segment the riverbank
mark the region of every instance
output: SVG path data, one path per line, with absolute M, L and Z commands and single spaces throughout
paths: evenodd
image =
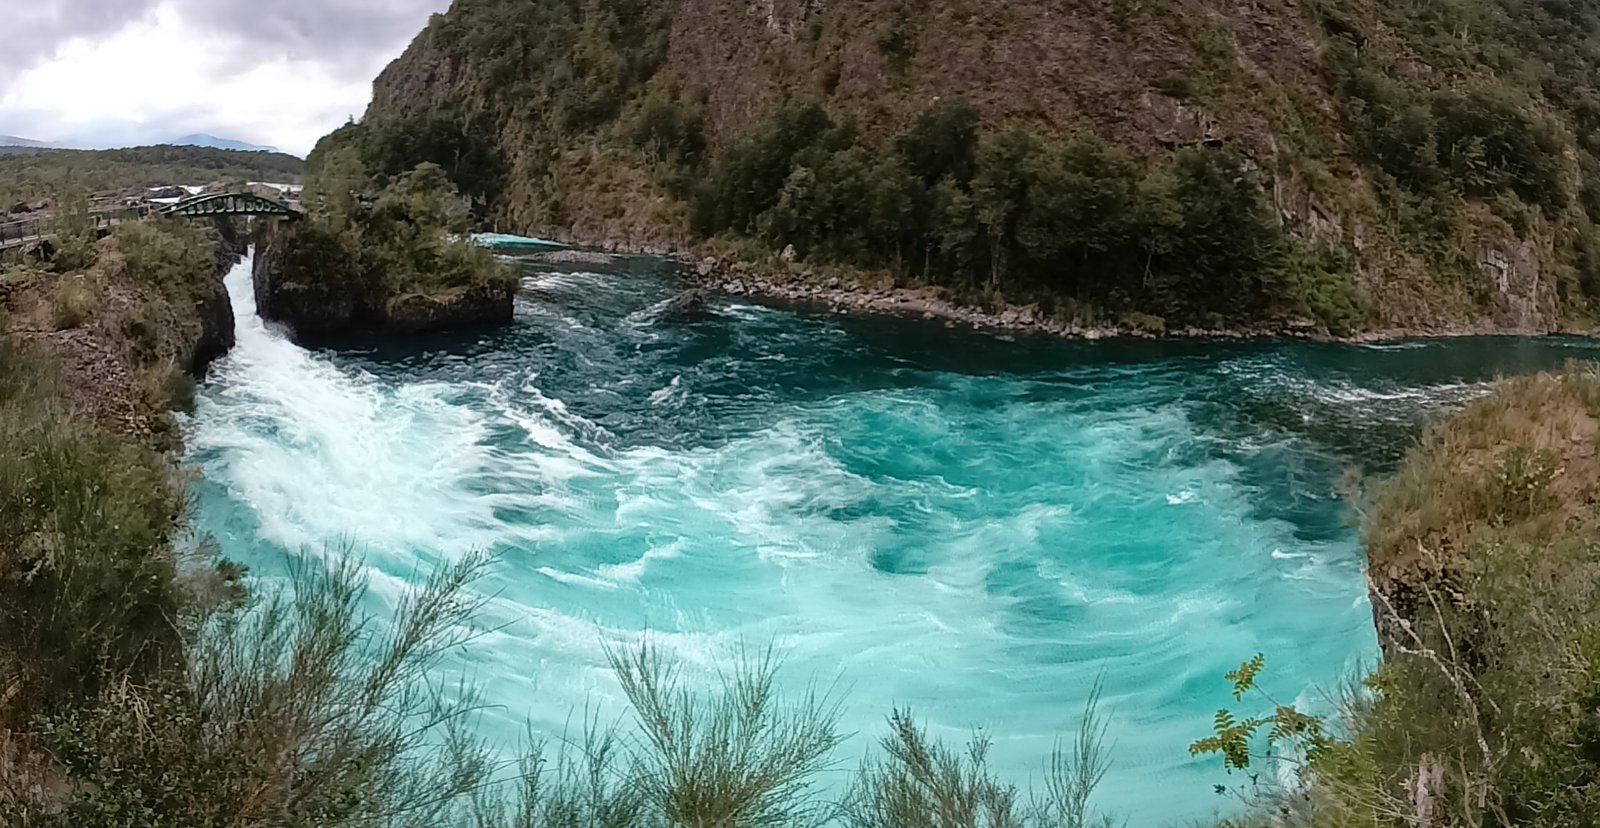
M 12 269 L 0 283 L 0 335 L 11 337 L 48 363 L 64 408 L 118 435 L 155 448 L 175 449 L 180 439 L 167 411 L 190 404 L 193 384 L 211 362 L 233 345 L 233 319 L 221 278 L 245 252 L 242 236 L 231 224 L 219 224 L 214 232 L 180 224 L 141 222 L 119 227 L 117 232 L 84 249 L 77 262 L 60 259 Z
M 696 289 L 773 305 L 842 314 L 919 319 L 933 324 L 991 332 L 1002 337 L 1024 335 L 1089 340 L 1124 338 L 1153 339 L 1290 339 L 1349 344 L 1370 344 L 1410 339 L 1494 336 L 1596 335 L 1593 326 L 1542 329 L 1496 325 L 1487 320 L 1480 324 L 1401 327 L 1361 331 L 1335 336 L 1307 319 L 1276 327 L 1241 328 L 1167 327 L 1161 318 L 1136 313 L 1125 315 L 1120 323 L 1083 324 L 1045 314 L 1038 304 L 1008 304 L 998 310 L 962 303 L 938 286 L 898 284 L 890 275 L 845 268 L 810 268 L 779 261 L 755 262 L 662 246 L 611 243 L 598 248 L 555 251 L 534 257 L 553 264 L 606 264 L 623 255 L 656 255 L 678 263 L 684 279 Z M 562 239 L 567 244 L 582 245 L 582 240 Z
M 1121 324 L 1082 324 L 1044 314 L 1037 304 L 1009 304 L 994 310 L 958 302 L 938 287 L 897 285 L 889 278 L 856 281 L 837 275 L 819 277 L 808 271 L 792 273 L 711 258 L 692 260 L 679 256 L 674 258 L 685 264 L 690 279 L 703 289 L 767 302 L 822 309 L 831 312 L 916 318 L 953 327 L 965 327 L 1005 334 L 1043 335 L 1088 340 L 1115 338 L 1251 339 L 1281 338 L 1352 344 L 1365 344 L 1418 338 L 1492 335 L 1535 336 L 1558 334 L 1593 336 L 1593 328 L 1530 329 L 1489 324 L 1368 330 L 1342 336 L 1332 334 L 1307 319 L 1276 327 L 1242 328 L 1167 327 L 1160 318 L 1137 313 L 1126 315 Z

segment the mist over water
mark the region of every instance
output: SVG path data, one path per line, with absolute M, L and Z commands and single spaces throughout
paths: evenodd
M 514 325 L 482 333 L 311 352 L 294 345 L 255 316 L 247 261 L 229 276 L 239 343 L 203 385 L 187 444 L 204 477 L 197 487 L 200 527 L 268 583 L 295 557 L 353 553 L 369 567 L 376 613 L 432 565 L 476 548 L 493 552 L 487 634 L 458 655 L 457 669 L 484 687 L 484 732 L 513 746 L 527 722 L 553 736 L 581 721 L 585 704 L 611 717 L 623 709 L 602 646 L 648 631 L 705 680 L 739 648 L 778 643 L 790 687 L 837 683 L 852 732 L 833 775 L 842 786 L 895 706 L 909 707 L 941 737 L 963 741 L 978 727 L 993 738 L 996 765 L 1021 784 L 1038 771 L 1057 737 L 1071 737 L 1091 685 L 1102 676 L 1115 761 L 1097 802 L 1139 826 L 1227 808 L 1210 787 L 1225 780 L 1217 760 L 1191 761 L 1186 749 L 1229 699 L 1221 674 L 1260 651 L 1269 658 L 1264 685 L 1282 701 L 1319 705 L 1319 692 L 1377 656 L 1359 546 L 1334 484 L 1347 466 L 1390 470 L 1428 420 L 1484 392 L 1494 375 L 1549 367 L 1592 353 L 1581 340 L 1473 339 L 1381 345 L 1011 341 L 909 321 L 833 318 L 720 300 L 707 321 L 681 325 L 655 317 L 678 284 L 659 262 L 642 258 L 596 273 L 527 265 Z

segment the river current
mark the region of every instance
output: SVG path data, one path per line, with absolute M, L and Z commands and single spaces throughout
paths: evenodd
M 1329 689 L 1377 657 L 1359 542 L 1335 483 L 1348 467 L 1389 472 L 1429 421 L 1486 391 L 1491 378 L 1598 354 L 1584 340 L 1480 338 L 1364 346 L 1299 343 L 1014 341 L 915 321 L 842 318 L 717 299 L 707 320 L 679 324 L 657 316 L 679 285 L 659 260 L 639 259 L 584 270 L 526 263 L 514 324 L 487 332 L 321 350 L 301 349 L 256 317 L 247 261 L 229 275 L 239 344 L 210 371 L 189 428 L 190 460 L 198 466 L 197 521 L 230 556 L 270 582 L 297 556 L 359 555 L 372 581 L 371 610 L 382 615 L 403 586 L 438 562 L 477 548 L 493 553 L 485 634 L 452 662 L 484 690 L 483 733 L 513 746 L 526 730 L 559 735 L 590 710 L 620 714 L 620 691 L 605 665 L 604 646 L 646 632 L 701 677 L 740 649 L 776 644 L 790 688 L 817 680 L 842 694 L 848 740 L 830 777 L 842 785 L 897 706 L 909 708 L 940 737 L 961 742 L 978 729 L 992 738 L 994 766 L 1020 785 L 1037 773 L 1058 737 L 1070 737 L 1097 677 L 1115 748 L 1097 805 L 1135 825 L 1156 825 L 1227 808 L 1211 787 L 1227 780 L 1217 759 L 1191 760 L 1186 745 L 1209 732 L 1212 712 L 1232 702 L 1222 674 L 1259 651 L 1268 657 L 1263 683 L 1278 699 L 1318 708 Z

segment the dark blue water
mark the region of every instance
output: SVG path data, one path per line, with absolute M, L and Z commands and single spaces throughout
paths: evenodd
M 893 706 L 909 706 L 941 736 L 963 741 L 977 727 L 994 737 L 997 766 L 1020 783 L 1037 770 L 1058 736 L 1071 734 L 1093 680 L 1102 675 L 1117 749 L 1099 804 L 1141 826 L 1225 807 L 1211 792 L 1221 768 L 1186 754 L 1228 696 L 1221 674 L 1259 651 L 1269 658 L 1265 683 L 1278 697 L 1316 707 L 1319 691 L 1376 656 L 1359 547 L 1334 483 L 1348 467 L 1390 471 L 1427 422 L 1485 392 L 1490 379 L 1595 354 L 1593 342 L 1558 339 L 1454 339 L 1368 347 L 1293 343 L 1011 341 L 914 322 L 810 315 L 724 300 L 699 324 L 668 324 L 656 312 L 679 286 L 657 263 L 645 260 L 595 273 L 528 267 L 515 324 L 495 331 L 332 352 L 305 352 L 256 319 L 245 269 L 232 276 L 240 343 L 203 388 L 190 444 L 206 478 L 199 488 L 201 521 L 231 556 L 272 578 L 291 556 L 353 547 L 369 564 L 377 611 L 427 565 L 481 547 L 497 556 L 487 623 L 497 628 L 458 657 L 494 705 L 484 729 L 514 742 L 524 722 L 558 733 L 585 704 L 621 710 L 601 647 L 649 631 L 693 671 L 709 671 L 742 645 L 779 643 L 792 683 L 840 680 L 852 731 L 837 777 L 856 765 Z

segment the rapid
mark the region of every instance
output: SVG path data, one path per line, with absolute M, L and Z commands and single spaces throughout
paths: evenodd
M 831 775 L 842 786 L 898 705 L 952 742 L 987 733 L 996 766 L 1021 785 L 1038 772 L 1057 739 L 1071 737 L 1090 689 L 1101 681 L 1114 762 L 1096 804 L 1133 825 L 1161 824 L 1229 807 L 1211 788 L 1227 780 L 1217 759 L 1192 760 L 1186 748 L 1232 700 L 1222 674 L 1260 651 L 1268 658 L 1263 683 L 1281 701 L 1325 708 L 1325 695 L 1378 656 L 1357 532 L 1336 484 L 1348 468 L 1389 472 L 1430 420 L 1485 392 L 1495 375 L 1557 366 L 1598 346 L 1581 340 L 1476 338 L 1367 346 L 1300 343 L 1012 340 L 913 321 L 836 317 L 717 299 L 703 322 L 671 322 L 658 312 L 680 287 L 667 262 L 640 258 L 581 268 L 524 263 L 515 323 L 490 331 L 307 351 L 256 316 L 248 260 L 228 275 L 239 341 L 204 381 L 187 433 L 199 528 L 264 582 L 284 577 L 298 557 L 357 555 L 372 581 L 371 609 L 378 614 L 435 564 L 478 548 L 494 556 L 483 635 L 453 657 L 454 668 L 484 692 L 483 732 L 512 748 L 525 732 L 569 732 L 588 709 L 613 717 L 624 710 L 603 649 L 646 632 L 706 681 L 738 649 L 776 645 L 791 689 L 815 681 L 841 694 L 848 740 Z

